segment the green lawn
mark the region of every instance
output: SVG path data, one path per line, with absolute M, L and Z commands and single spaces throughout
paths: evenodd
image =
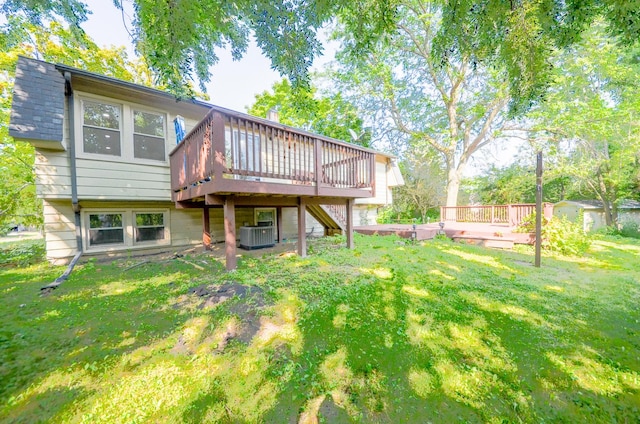
M 236 272 L 226 274 L 217 259 L 205 255 L 147 263 L 132 268 L 140 259 L 123 259 L 107 264 L 91 261 L 77 267 L 68 281 L 47 297 L 39 297 L 39 288 L 61 274 L 64 268 L 29 264 L 21 251 L 21 267 L 11 267 L 7 245 L 1 246 L 0 271 L 0 422 L 275 422 L 415 422 L 638 423 L 640 410 L 640 241 L 608 238 L 596 241 L 585 257 L 544 257 L 542 269 L 532 267 L 532 251 L 504 252 L 438 240 L 412 245 L 393 237 L 357 236 L 355 251 L 338 248 L 339 238 L 311 242 L 309 258 L 284 255 L 242 259 Z

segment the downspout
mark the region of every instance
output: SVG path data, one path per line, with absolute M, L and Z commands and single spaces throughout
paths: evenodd
M 54 290 L 67 279 L 73 270 L 77 262 L 83 253 L 83 245 L 81 231 L 81 220 L 80 209 L 78 199 L 76 162 L 75 139 L 74 104 L 73 90 L 71 83 L 71 74 L 67 70 L 64 74 L 65 84 L 65 93 L 67 108 L 69 127 L 69 142 L 70 164 L 71 193 L 72 201 L 72 207 L 75 217 L 75 228 L 77 248 L 77 253 L 71 261 L 64 273 L 53 282 L 41 288 L 41 290 Z

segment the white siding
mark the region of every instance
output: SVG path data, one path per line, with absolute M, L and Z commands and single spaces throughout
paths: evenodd
M 36 183 L 36 189 L 38 197 L 47 199 L 54 199 L 71 198 L 70 162 L 68 152 L 64 152 L 41 150 L 37 149 L 35 157 Z
M 389 178 L 389 170 L 387 166 L 387 158 L 383 156 L 378 155 L 376 156 L 375 189 L 375 196 L 370 198 L 362 198 L 354 200 L 356 205 L 384 205 L 391 204 L 392 198 L 391 189 L 388 184 Z
M 177 144 L 173 120 L 180 109 L 177 105 L 157 104 L 147 105 L 100 96 L 87 93 L 77 92 L 75 99 L 75 138 L 78 193 L 79 199 L 106 200 L 166 201 L 171 200 L 169 154 Z M 82 100 L 102 102 L 119 106 L 121 115 L 120 135 L 121 139 L 121 156 L 114 156 L 83 153 Z M 133 129 L 132 114 L 134 110 L 148 111 L 163 114 L 165 119 L 165 161 L 142 160 L 133 158 Z M 187 133 L 199 122 L 200 116 L 185 116 L 182 112 Z M 61 191 L 60 180 L 51 180 L 47 182 L 54 187 L 46 189 L 54 194 Z M 44 196 L 50 193 L 43 191 Z
M 620 225 L 624 225 L 626 223 L 635 223 L 640 224 L 640 210 L 619 210 L 618 221 Z
M 43 203 L 45 240 L 47 255 L 47 259 L 54 263 L 65 262 L 77 252 L 77 246 L 75 232 L 75 217 L 69 201 L 58 202 L 45 200 Z
M 78 190 L 79 199 L 124 200 L 171 200 L 169 166 L 142 165 L 122 162 L 100 161 L 88 159 L 77 159 L 76 163 Z
M 283 239 L 298 239 L 298 213 L 297 208 L 293 207 L 282 208 Z M 308 213 L 306 215 L 306 235 L 319 237 L 324 235 L 324 227 L 314 218 Z
M 355 204 L 353 211 L 353 221 L 355 226 L 375 225 L 378 216 L 377 207 L 374 205 L 362 205 Z
M 209 213 L 210 231 L 211 239 L 212 243 L 217 242 L 224 242 L 225 238 L 224 227 L 224 217 L 222 208 L 211 208 Z M 235 211 L 236 233 L 236 238 L 239 239 L 240 230 L 239 229 L 246 221 L 250 225 L 254 225 L 254 208 L 236 208 Z M 200 240 L 202 239 L 201 224 L 198 228 Z M 196 209 L 200 215 L 203 212 L 199 209 Z

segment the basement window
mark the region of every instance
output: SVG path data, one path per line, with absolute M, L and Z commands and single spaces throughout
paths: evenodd
M 135 243 L 165 240 L 166 234 L 164 220 L 164 213 L 160 212 L 155 213 L 135 213 Z
M 124 244 L 124 236 L 123 215 L 120 213 L 110 213 L 108 214 L 89 214 L 89 240 L 90 246 L 113 244 Z
M 83 236 L 87 247 L 90 252 L 111 251 L 126 249 L 147 248 L 171 244 L 170 221 L 170 213 L 168 209 L 137 209 L 124 208 L 122 209 L 83 209 Z

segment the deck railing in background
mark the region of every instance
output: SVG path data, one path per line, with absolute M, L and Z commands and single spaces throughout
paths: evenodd
M 212 110 L 184 139 L 170 154 L 171 178 L 172 191 L 177 192 L 205 181 L 228 178 L 262 182 L 301 185 L 311 185 L 341 189 L 367 189 L 373 194 L 375 178 L 375 153 L 367 149 L 321 136 L 299 131 L 260 119 L 253 119 L 244 115 L 227 113 L 217 110 Z
M 477 223 L 500 224 L 506 224 L 512 226 L 518 226 L 525 217 L 535 212 L 536 204 L 510 204 L 508 205 L 478 205 L 447 207 L 441 207 L 441 221 L 447 221 Z M 551 218 L 553 211 L 553 205 L 546 202 L 543 206 L 544 217 Z

